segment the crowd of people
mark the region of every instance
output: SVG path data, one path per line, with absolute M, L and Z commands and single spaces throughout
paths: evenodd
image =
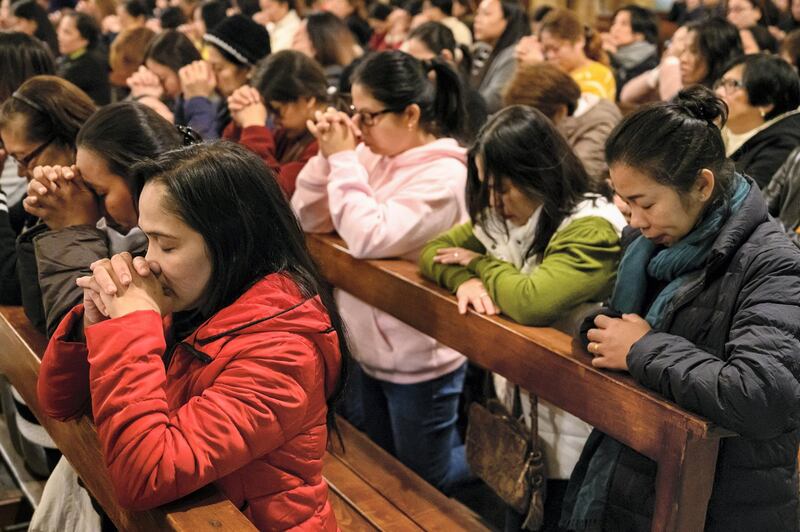
M 455 295 L 459 313 L 498 314 L 523 325 L 555 327 L 578 337 L 599 369 L 628 372 L 641 385 L 739 435 L 722 440 L 705 527 L 712 531 L 798 530 L 800 416 L 800 0 L 677 1 L 667 17 L 633 4 L 618 8 L 603 29 L 566 9 L 524 6 L 512 0 L 305 0 L 49 0 L 2 0 L 0 12 L 0 305 L 22 305 L 28 317 L 49 339 L 37 387 L 43 413 L 60 420 L 92 416 L 119 504 L 134 509 L 153 508 L 213 483 L 261 530 L 338 530 L 321 462 L 339 414 L 448 496 L 478 482 L 465 453 L 463 408 L 474 369 L 462 354 L 342 290 L 330 291 L 306 249 L 304 233 L 338 233 L 355 259 L 398 258 L 417 263 L 422 275 Z M 537 428 L 548 473 L 544 530 L 650 530 L 653 510 L 656 464 L 552 403 L 529 408 L 528 394 L 499 375 L 489 375 L 495 394 L 510 412 L 521 398 L 523 418 Z M 16 392 L 5 383 L 4 408 L 29 468 L 49 480 L 32 530 L 101 530 L 108 521 Z M 522 530 L 526 518 L 509 507 L 504 529 Z

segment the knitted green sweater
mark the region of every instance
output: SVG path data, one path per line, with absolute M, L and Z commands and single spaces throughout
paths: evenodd
M 545 250 L 541 263 L 528 274 L 523 274 L 512 264 L 492 257 L 474 234 L 471 222 L 452 228 L 427 244 L 421 254 L 419 263 L 423 275 L 455 293 L 459 285 L 472 278 L 481 279 L 493 301 L 505 315 L 519 323 L 534 326 L 546 326 L 563 317 L 580 305 L 589 301 L 601 302 L 609 296 L 613 288 L 621 252 L 619 236 L 610 222 L 600 216 L 590 216 L 576 219 L 554 234 Z M 437 248 L 460 247 L 482 254 L 465 266 L 433 263 Z

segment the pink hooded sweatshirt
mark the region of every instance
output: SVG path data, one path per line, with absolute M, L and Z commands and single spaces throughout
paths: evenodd
M 355 258 L 370 259 L 397 257 L 416 262 L 420 251 L 429 240 L 468 218 L 464 199 L 466 180 L 466 150 L 453 139 L 443 138 L 392 157 L 375 155 L 362 143 L 355 150 L 336 153 L 327 158 L 317 155 L 309 161 L 298 176 L 291 203 L 305 231 L 315 233 L 337 231 Z M 379 310 L 338 289 L 336 299 L 345 324 L 349 327 L 353 352 L 366 373 L 377 379 L 403 384 L 428 381 L 453 371 L 466 361 L 462 355 Z

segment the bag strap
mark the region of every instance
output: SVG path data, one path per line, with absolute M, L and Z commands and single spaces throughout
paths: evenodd
M 536 451 L 539 447 L 538 436 L 538 399 L 536 395 L 528 391 L 529 394 L 531 423 L 530 438 L 531 449 Z
M 511 414 L 514 419 L 521 419 L 523 416 L 523 412 L 521 398 L 521 391 L 519 385 L 514 385 L 512 403 L 512 409 Z

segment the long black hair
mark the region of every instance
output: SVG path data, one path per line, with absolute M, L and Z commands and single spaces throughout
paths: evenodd
M 265 103 L 271 101 L 292 102 L 301 97 L 313 97 L 319 102 L 326 102 L 328 98 L 328 85 L 325 73 L 319 64 L 313 59 L 300 52 L 291 50 L 284 50 L 270 55 L 258 65 L 253 75 L 252 85 L 259 91 Z
M 145 51 L 145 60 L 150 59 L 171 69 L 176 73 L 184 66 L 201 59 L 200 53 L 188 37 L 182 33 L 175 30 L 168 30 L 161 33 L 152 40 Z
M 465 117 L 464 88 L 459 76 L 451 66 L 438 58 L 422 62 L 408 54 L 398 51 L 385 51 L 368 56 L 353 72 L 352 83 L 362 85 L 372 97 L 386 105 L 387 108 L 400 113 L 410 105 L 417 104 L 420 108 L 420 125 L 427 131 L 439 137 L 453 137 L 460 140 L 467 138 Z M 435 81 L 431 80 L 427 75 L 431 71 L 435 73 Z
M 636 169 L 658 182 L 675 190 L 682 195 L 690 191 L 702 169 L 710 169 L 715 175 L 714 197 L 728 189 L 734 172 L 733 163 L 727 158 L 720 130 L 727 119 L 728 110 L 726 104 L 709 89 L 698 84 L 680 91 L 671 102 L 652 104 L 625 117 L 610 134 L 606 144 L 606 161 L 610 167 L 620 164 Z
M 710 88 L 717 80 L 721 78 L 727 64 L 735 58 L 744 54 L 738 29 L 725 19 L 714 17 L 691 23 L 686 26 L 690 36 L 694 39 L 689 42 L 689 46 L 694 46 L 699 54 L 705 62 L 707 67 L 707 74 L 700 84 Z
M 350 356 L 344 327 L 330 290 L 321 277 L 307 249 L 303 232 L 289 204 L 270 169 L 255 154 L 237 144 L 220 141 L 193 145 L 170 151 L 137 165 L 134 172 L 138 181 L 162 183 L 166 189 L 168 208 L 190 227 L 202 235 L 211 256 L 212 270 L 209 287 L 199 311 L 202 318 L 207 318 L 231 304 L 248 289 L 268 274 L 281 273 L 291 278 L 305 297 L 319 296 L 337 333 L 342 360 L 341 376 L 336 390 L 329 395 L 328 422 L 332 424 L 334 412 L 333 404 L 339 397 L 345 381 Z
M 0 70 L 3 74 L 0 78 L 0 105 L 4 102 L 28 79 L 37 75 L 55 75 L 55 63 L 51 51 L 41 42 L 35 38 L 20 32 L 0 32 Z
M 533 243 L 526 253 L 526 257 L 543 254 L 550 240 L 562 222 L 591 191 L 590 180 L 583 165 L 572 151 L 567 142 L 543 113 L 529 106 L 515 105 L 506 108 L 492 116 L 480 132 L 477 140 L 469 151 L 466 196 L 469 213 L 474 224 L 483 225 L 491 222 L 486 215 L 489 208 L 502 212 L 502 180 L 506 179 L 527 196 L 535 199 L 541 203 L 542 209 Z M 479 178 L 478 159 L 481 163 L 484 179 Z M 507 229 L 504 223 L 499 229 L 503 231 Z
M 435 55 L 440 56 L 444 50 L 449 51 L 462 76 L 468 76 L 471 70 L 472 62 L 471 52 L 467 46 L 458 44 L 451 29 L 439 22 L 426 22 L 415 28 L 410 32 L 406 40 L 415 39 L 422 43 Z
M 34 21 L 37 26 L 34 36 L 46 44 L 53 54 L 58 54 L 59 49 L 56 32 L 48 17 L 47 11 L 43 8 L 34 0 L 21 0 L 12 4 L 11 9 L 15 17 Z
M 76 140 L 76 147 L 89 150 L 105 161 L 110 172 L 121 177 L 127 184 L 133 197 L 138 197 L 144 183 L 135 179 L 132 169 L 135 164 L 181 146 L 183 141 L 183 136 L 173 125 L 150 108 L 137 102 L 127 101 L 105 106 L 93 114 L 79 131 Z

